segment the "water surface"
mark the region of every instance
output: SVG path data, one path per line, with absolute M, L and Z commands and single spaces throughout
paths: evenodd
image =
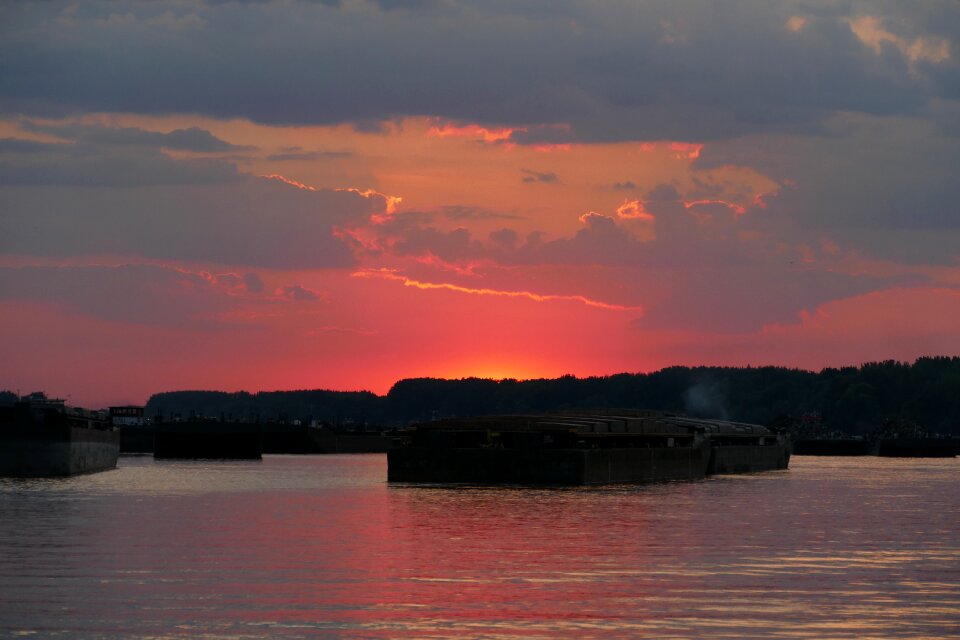
M 384 455 L 268 456 L 262 462 L 156 461 L 148 457 L 122 457 L 117 471 L 59 480 L 0 480 L 0 636 L 114 638 L 408 637 L 905 638 L 960 638 L 960 460 L 795 457 L 787 471 L 642 486 L 560 489 L 397 486 L 387 484 Z

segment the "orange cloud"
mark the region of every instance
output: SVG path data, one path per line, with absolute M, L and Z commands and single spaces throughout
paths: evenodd
M 366 198 L 377 196 L 384 198 L 385 204 L 384 215 L 375 215 L 371 217 L 371 221 L 378 223 L 382 223 L 397 211 L 397 207 L 404 199 L 400 196 L 393 196 L 378 192 L 372 189 L 362 190 L 354 188 L 338 188 L 334 191 L 341 191 L 354 192 Z
M 535 151 L 543 153 L 562 152 L 568 152 L 572 150 L 573 146 L 568 143 L 561 143 L 559 144 L 545 144 L 535 145 L 531 148 Z
M 679 159 L 685 157 L 692 160 L 699 158 L 703 146 L 702 144 L 678 142 L 673 142 L 669 145 L 671 150 L 677 152 L 676 158 Z
M 792 32 L 798 32 L 805 28 L 808 23 L 809 22 L 807 18 L 800 16 L 793 16 L 788 19 L 786 23 L 786 27 Z
M 449 283 L 432 283 L 411 279 L 401 275 L 390 269 L 369 269 L 352 273 L 353 277 L 370 278 L 379 278 L 392 281 L 401 282 L 404 286 L 427 290 L 446 290 L 475 295 L 515 298 L 524 298 L 537 302 L 565 301 L 576 302 L 589 306 L 610 310 L 621 311 L 643 312 L 642 307 L 618 305 L 595 300 L 579 295 L 541 294 L 528 291 L 515 291 L 465 287 Z
M 626 201 L 620 206 L 616 210 L 618 217 L 625 219 L 636 219 L 649 222 L 655 221 L 655 216 L 647 211 L 642 200 L 637 199 Z
M 946 39 L 933 37 L 919 37 L 909 40 L 895 34 L 884 28 L 879 18 L 871 16 L 861 16 L 847 21 L 851 30 L 862 42 L 873 50 L 875 54 L 881 55 L 883 43 L 891 43 L 912 63 L 923 61 L 934 63 L 941 63 L 951 58 L 950 44 Z
M 601 214 L 594 211 L 589 211 L 579 216 L 579 221 L 589 226 L 592 222 L 599 219 L 603 219 L 612 220 L 609 216 L 605 216 Z
M 506 128 L 508 127 L 494 129 L 488 128 L 475 124 L 469 124 L 462 126 L 457 126 L 449 124 L 443 124 L 431 126 L 427 132 L 429 136 L 440 137 L 473 137 L 481 139 L 486 143 L 490 143 L 501 142 L 509 140 L 515 132 L 526 131 L 526 128 Z

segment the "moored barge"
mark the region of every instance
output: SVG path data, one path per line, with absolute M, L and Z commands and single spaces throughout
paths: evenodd
M 608 410 L 531 416 L 496 416 L 444 420 L 416 425 L 388 452 L 388 480 L 394 482 L 443 483 L 588 485 L 694 479 L 717 473 L 739 473 L 788 468 L 791 447 L 786 437 L 758 425 L 716 420 L 706 420 L 653 411 Z
M 49 399 L 38 392 L 8 407 L 0 407 L 0 476 L 23 477 L 44 477 L 67 476 L 114 469 L 119 455 L 120 433 L 110 422 L 106 412 L 69 407 L 61 399 Z

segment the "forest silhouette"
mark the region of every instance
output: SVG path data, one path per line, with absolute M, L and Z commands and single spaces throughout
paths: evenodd
M 311 390 L 257 392 L 177 391 L 154 394 L 147 403 L 146 416 L 166 419 L 203 416 L 229 420 L 314 421 L 336 425 L 366 425 L 397 426 L 444 417 L 496 414 L 518 414 L 594 408 L 645 408 L 777 426 L 813 419 L 830 429 L 863 436 L 891 423 L 914 425 L 932 433 L 960 435 L 960 357 L 922 357 L 912 363 L 889 361 L 867 363 L 857 367 L 829 368 L 816 372 L 780 367 L 671 367 L 650 373 L 623 373 L 602 377 L 514 380 L 413 378 L 397 381 L 384 397 L 367 391 L 351 392 Z

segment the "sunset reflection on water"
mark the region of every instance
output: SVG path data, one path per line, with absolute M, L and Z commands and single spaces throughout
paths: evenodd
M 890 460 L 874 458 L 794 458 L 789 471 L 657 485 L 567 489 L 408 486 L 385 483 L 385 456 L 266 457 L 261 463 L 156 462 L 149 458 L 123 458 L 118 471 L 66 480 L 0 481 L 0 545 L 0 635 L 34 631 L 42 636 L 223 637 L 580 637 L 645 636 L 663 638 L 946 637 L 960 628 L 960 462 L 956 460 Z

